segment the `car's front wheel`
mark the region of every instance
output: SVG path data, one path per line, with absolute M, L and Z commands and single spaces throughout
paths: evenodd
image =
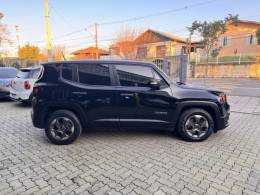
M 82 131 L 82 128 L 79 120 L 76 115 L 72 112 L 67 110 L 59 110 L 54 112 L 49 116 L 45 130 L 46 135 L 51 142 L 58 145 L 64 145 L 69 144 L 76 140 L 80 135 Z
M 214 129 L 214 121 L 212 117 L 207 111 L 202 109 L 195 108 L 193 109 L 189 109 L 183 112 L 180 118 L 178 123 L 178 127 L 177 131 L 181 137 L 188 141 L 202 141 L 208 138 L 212 133 Z

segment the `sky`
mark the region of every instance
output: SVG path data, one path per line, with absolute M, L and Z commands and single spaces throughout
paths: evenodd
M 52 41 L 52 45 L 60 45 L 65 47 L 69 51 L 94 45 L 95 41 L 94 37 L 95 29 L 92 24 L 98 23 L 98 38 L 100 47 L 107 48 L 115 38 L 119 32 L 126 28 L 134 29 L 138 31 L 144 31 L 148 28 L 177 35 L 181 37 L 186 38 L 188 34 L 186 27 L 191 25 L 192 22 L 196 20 L 202 21 L 206 20 L 211 21 L 219 19 L 223 19 L 229 14 L 239 14 L 239 18 L 246 20 L 260 21 L 260 0 L 164 0 L 94 0 L 49 0 L 49 10 L 51 26 Z M 46 43 L 46 39 L 44 9 L 44 0 L 0 0 L 0 10 L 4 15 L 3 22 L 8 27 L 13 44 L 9 49 L 14 52 L 17 47 L 15 33 L 15 25 L 19 25 L 20 45 L 28 43 L 41 47 L 45 47 Z M 104 23 L 126 20 L 130 18 L 139 18 L 147 15 L 152 17 L 146 17 L 142 19 L 135 19 L 125 22 L 104 25 Z M 168 12 L 165 14 L 159 14 L 163 12 Z M 87 27 L 90 27 L 85 30 L 81 30 Z

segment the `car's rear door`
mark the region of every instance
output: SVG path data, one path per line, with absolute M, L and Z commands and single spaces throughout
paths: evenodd
M 174 99 L 172 98 L 171 91 L 168 85 L 162 80 L 158 82 L 162 82 L 160 89 L 156 90 L 151 89 L 148 84 L 151 81 L 161 79 L 158 76 L 150 66 L 140 65 L 125 65 L 116 64 L 114 67 L 115 74 L 118 81 L 118 89 L 117 93 L 118 105 L 118 110 L 120 118 L 120 125 L 124 128 L 131 127 L 135 127 L 139 128 L 144 127 L 154 128 L 161 127 L 170 127 L 171 115 L 174 105 Z
M 96 126 L 101 127 L 101 126 L 112 127 L 117 127 L 119 120 L 116 110 L 116 95 L 114 90 L 115 86 L 113 84 L 112 73 L 108 64 L 94 63 L 75 63 L 76 69 L 76 75 L 75 82 L 70 82 L 70 101 L 78 104 L 84 111 L 86 117 L 87 123 L 92 126 Z

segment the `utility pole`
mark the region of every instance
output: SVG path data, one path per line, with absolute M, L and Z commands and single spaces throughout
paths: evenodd
M 18 52 L 20 48 L 20 44 L 19 31 L 19 26 L 17 25 L 15 25 L 16 36 L 17 42 L 17 46 Z
M 45 0 L 45 19 L 46 27 L 47 43 L 47 47 L 48 61 L 52 61 L 52 50 L 51 39 L 51 35 L 50 22 L 49 9 L 48 0 Z
M 99 55 L 98 44 L 98 31 L 97 27 L 98 29 L 98 25 L 99 24 L 95 23 L 95 38 L 96 52 L 96 59 L 99 59 Z
M 20 30 L 18 25 L 15 25 L 16 36 L 17 42 L 17 53 L 18 57 L 20 55 L 18 54 L 20 49 L 20 41 L 19 32 Z M 22 65 L 22 61 L 19 57 L 19 66 L 21 67 Z

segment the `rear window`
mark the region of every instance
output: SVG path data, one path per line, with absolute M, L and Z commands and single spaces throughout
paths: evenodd
M 36 79 L 39 75 L 40 68 L 38 69 L 23 69 L 19 71 L 16 77 L 18 78 L 27 79 Z
M 16 74 L 17 74 L 17 70 L 15 69 L 0 69 L 0 79 L 15 78 Z

